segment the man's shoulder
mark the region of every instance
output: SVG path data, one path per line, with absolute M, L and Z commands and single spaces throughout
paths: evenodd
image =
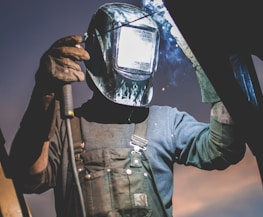
M 149 107 L 150 111 L 157 112 L 174 111 L 177 111 L 177 108 L 176 107 L 172 107 L 168 105 L 152 105 Z
M 176 107 L 172 107 L 167 105 L 151 105 L 149 108 L 149 114 L 152 118 L 165 119 L 169 118 L 174 117 L 179 113 L 178 109 Z

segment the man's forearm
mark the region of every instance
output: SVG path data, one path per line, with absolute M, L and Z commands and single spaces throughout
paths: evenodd
M 29 171 L 29 175 L 35 175 L 40 173 L 47 167 L 48 161 L 48 155 L 49 145 L 49 141 L 45 141 L 43 145 L 42 150 L 39 157 L 35 162 L 30 168 Z

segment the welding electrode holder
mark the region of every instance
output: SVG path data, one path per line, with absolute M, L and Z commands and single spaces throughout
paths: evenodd
M 70 155 L 70 159 L 74 176 L 74 178 L 77 188 L 80 201 L 80 205 L 82 210 L 82 217 L 86 217 L 86 212 L 85 207 L 84 200 L 80 183 L 76 166 L 75 159 L 74 148 L 72 132 L 71 127 L 71 123 L 70 119 L 74 117 L 74 107 L 72 91 L 72 87 L 71 83 L 66 83 L 62 86 L 63 102 L 63 116 L 66 120 L 66 129 L 68 141 Z

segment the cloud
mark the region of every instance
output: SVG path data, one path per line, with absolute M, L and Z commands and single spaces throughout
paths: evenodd
M 229 211 L 234 211 L 239 210 L 246 202 L 243 200 L 249 200 L 249 198 L 255 197 L 255 192 L 262 192 L 261 180 L 258 171 L 254 168 L 257 168 L 256 159 L 248 149 L 247 152 L 243 160 L 236 165 L 230 167 L 224 171 L 202 171 L 195 168 L 175 165 L 174 196 L 174 217 L 189 217 L 193 216 L 197 217 L 197 213 L 203 213 L 203 217 L 211 211 L 211 207 L 215 207 L 217 209 L 212 209 L 214 217 L 217 216 L 229 209 Z M 246 174 L 244 179 L 244 173 Z

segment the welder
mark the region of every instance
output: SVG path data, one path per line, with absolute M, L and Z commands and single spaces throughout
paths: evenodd
M 57 217 L 73 217 L 81 216 L 102 217 L 133 216 L 140 217 L 151 216 L 155 217 L 172 216 L 173 175 L 173 163 L 183 164 L 206 170 L 222 170 L 240 161 L 245 154 L 245 143 L 238 134 L 238 129 L 217 94 L 212 91 L 204 74 L 198 77 L 204 97 L 209 97 L 211 105 L 210 123 L 199 122 L 191 115 L 174 107 L 166 106 L 150 105 L 153 94 L 153 79 L 157 68 L 160 36 L 158 28 L 151 16 L 139 8 L 126 3 L 109 3 L 101 6 L 94 14 L 84 38 L 85 44 L 82 48 L 83 37 L 76 35 L 61 38 L 52 45 L 41 58 L 39 67 L 35 76 L 35 84 L 30 101 L 12 145 L 10 156 L 15 179 L 24 193 L 41 193 L 54 188 Z M 74 164 L 70 160 L 69 147 L 65 119 L 61 113 L 62 105 L 62 88 L 65 83 L 85 81 L 93 92 L 93 96 L 80 107 L 74 110 L 74 116 L 71 120 L 74 145 Z M 84 212 L 74 176 L 74 165 L 76 165 L 84 203 Z M 78 62 L 84 60 L 86 71 L 86 78 Z

